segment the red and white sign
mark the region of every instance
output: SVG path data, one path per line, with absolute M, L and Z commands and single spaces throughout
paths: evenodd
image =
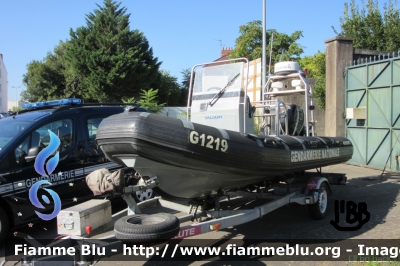
M 193 236 L 200 234 L 201 234 L 201 228 L 199 225 L 195 226 L 189 225 L 190 226 L 181 227 L 181 228 L 178 235 L 172 239 L 181 239 Z

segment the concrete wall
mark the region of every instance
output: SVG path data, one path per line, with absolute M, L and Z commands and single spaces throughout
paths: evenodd
M 392 57 L 392 53 L 387 52 L 353 48 L 353 39 L 344 37 L 335 37 L 325 41 L 326 45 L 326 107 L 325 118 L 327 122 L 325 124 L 325 136 L 345 136 L 345 125 L 346 121 L 345 116 L 345 83 L 346 65 L 352 65 L 359 60 L 367 60 L 369 61 L 383 55 L 387 58 Z
M 11 110 L 15 107 L 20 106 L 18 107 L 22 107 L 22 104 L 25 102 L 18 101 L 18 104 L 15 100 L 13 101 L 8 101 L 7 103 L 8 105 L 8 109 L 12 109 Z
M 314 116 L 315 125 L 316 135 L 319 136 L 325 136 L 325 123 L 326 125 L 325 116 L 325 111 L 319 108 L 318 105 L 318 99 L 315 99 L 314 97 L 314 107 L 315 105 Z
M 337 37 L 325 41 L 326 45 L 326 90 L 325 135 L 328 136 L 345 136 L 345 74 L 346 62 L 352 61 L 353 55 L 353 38 Z

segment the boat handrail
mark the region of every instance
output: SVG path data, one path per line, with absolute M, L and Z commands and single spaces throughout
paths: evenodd
M 312 85 L 308 81 L 306 77 L 304 72 L 295 72 L 297 73 L 281 74 L 269 75 L 265 86 L 262 91 L 262 100 L 256 103 L 261 103 L 255 106 L 257 108 L 262 108 L 263 113 L 262 113 L 261 117 L 273 117 L 270 115 L 265 113 L 265 107 L 271 106 L 267 102 L 272 100 L 277 96 L 291 95 L 298 94 L 304 94 L 305 108 L 305 123 L 306 135 L 310 137 L 310 125 L 311 127 L 311 135 L 314 136 L 315 134 L 314 123 L 314 119 L 313 108 L 310 108 L 310 106 L 314 106 L 313 103 L 313 92 Z M 273 91 L 272 88 L 272 84 L 274 81 L 283 80 L 294 79 L 297 78 L 304 84 L 304 88 L 298 88 L 289 90 Z M 309 112 L 311 112 L 311 119 L 312 123 L 310 123 Z M 276 128 L 278 123 L 279 125 L 279 121 L 276 121 L 275 126 Z M 276 131 L 276 134 L 279 135 L 279 131 Z

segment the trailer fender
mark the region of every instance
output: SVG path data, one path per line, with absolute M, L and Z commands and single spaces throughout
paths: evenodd
M 309 194 L 310 192 L 311 191 L 320 189 L 320 188 L 325 181 L 327 188 L 328 192 L 328 196 L 332 194 L 332 191 L 328 181 L 327 178 L 323 177 L 314 177 L 309 179 L 305 188 L 305 194 Z

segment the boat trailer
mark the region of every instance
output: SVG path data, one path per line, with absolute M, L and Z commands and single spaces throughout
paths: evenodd
M 136 204 L 131 194 L 137 191 L 153 188 L 158 185 L 157 177 L 148 179 L 145 184 L 127 186 L 121 195 L 128 205 L 126 209 L 112 215 L 113 220 L 118 219 L 115 223 L 109 222 L 101 227 L 96 231 L 105 231 L 107 227 L 112 229 L 120 220 L 142 215 L 143 211 L 153 207 L 164 208 L 178 212 L 184 213 L 184 215 L 176 218 L 178 222 L 178 229 L 170 239 L 166 239 L 151 241 L 144 239 L 143 244 L 148 245 L 158 244 L 172 240 L 178 240 L 243 224 L 259 218 L 281 207 L 291 203 L 309 206 L 310 215 L 314 219 L 321 219 L 325 217 L 328 201 L 328 197 L 331 193 L 331 185 L 344 185 L 347 181 L 345 174 L 324 174 L 321 178 L 321 172 L 317 171 L 313 177 L 301 176 L 306 182 L 299 186 L 295 179 L 287 179 L 285 183 L 280 183 L 275 185 L 255 188 L 255 192 L 242 190 L 220 191 L 214 198 L 214 207 L 207 210 L 206 201 L 198 201 L 189 202 L 189 205 L 156 197 Z M 86 235 L 80 236 L 71 234 L 45 246 L 28 235 L 16 232 L 15 237 L 24 238 L 29 245 L 36 248 L 41 247 L 51 248 L 56 247 L 75 247 L 76 253 L 72 256 L 65 255 L 53 256 L 23 256 L 19 261 L 21 266 L 28 266 L 55 265 L 59 266 L 68 265 L 93 265 L 100 259 L 117 255 L 116 250 L 122 250 L 123 243 L 131 243 L 141 245 L 143 239 L 120 239 L 116 238 L 116 228 L 113 233 L 99 238 L 89 238 L 92 233 L 90 226 L 86 226 Z M 100 256 L 82 254 L 82 245 L 90 245 L 97 248 L 105 248 L 106 252 Z M 241 209 L 242 205 L 261 198 L 265 202 L 250 209 Z M 226 204 L 235 200 L 244 201 L 240 204 L 225 209 Z M 79 209 L 79 205 L 67 209 Z M 158 214 L 148 214 L 149 218 Z M 157 236 L 160 232 L 152 232 Z M 66 223 L 60 227 L 66 228 Z M 142 219 L 143 225 L 138 226 L 146 226 Z M 86 212 L 91 210 L 80 210 Z

